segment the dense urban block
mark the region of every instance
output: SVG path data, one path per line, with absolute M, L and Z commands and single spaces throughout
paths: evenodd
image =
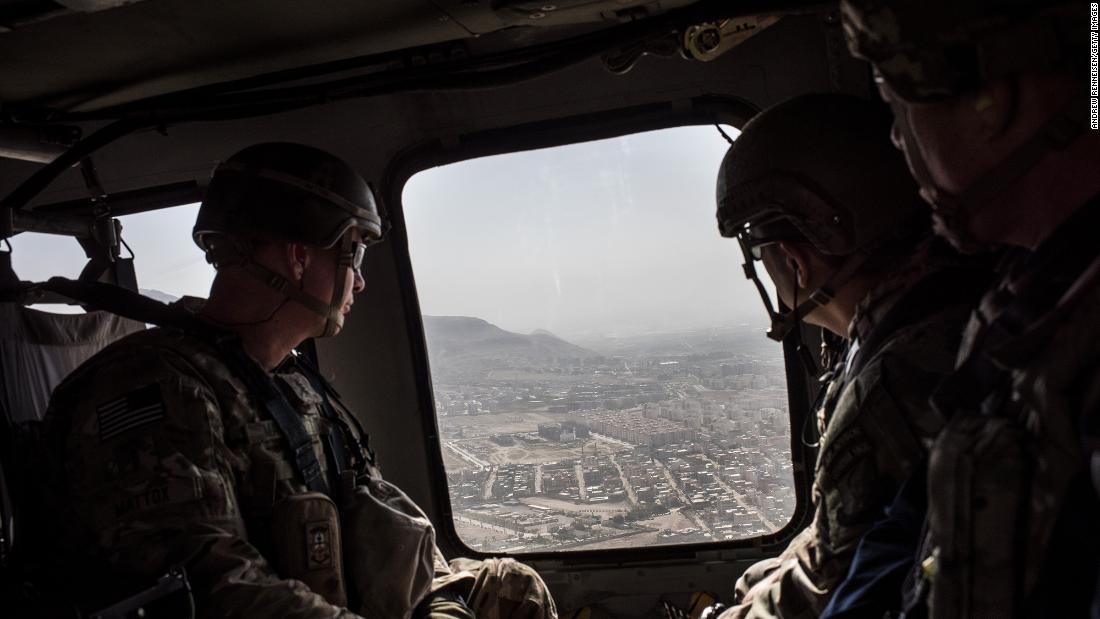
M 464 543 L 478 550 L 497 552 L 624 547 L 743 539 L 768 533 L 785 526 L 796 508 L 786 387 L 781 348 L 748 327 L 617 339 L 580 347 L 541 331 L 529 336 L 507 332 L 478 319 L 426 316 L 425 321 L 432 366 L 436 406 L 456 528 Z

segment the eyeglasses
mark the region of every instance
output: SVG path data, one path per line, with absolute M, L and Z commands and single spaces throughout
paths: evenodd
M 349 233 L 342 239 L 339 257 L 339 264 L 347 266 L 353 270 L 360 277 L 362 277 L 360 270 L 365 256 L 365 252 L 368 244 L 364 242 L 353 240 Z
M 745 234 L 737 236 L 746 254 L 754 260 L 762 260 L 762 249 L 767 246 L 773 245 L 790 239 L 783 237 L 752 237 Z
M 360 270 L 365 254 L 367 244 L 362 242 L 355 242 L 353 251 L 352 252 L 351 268 L 357 272 Z

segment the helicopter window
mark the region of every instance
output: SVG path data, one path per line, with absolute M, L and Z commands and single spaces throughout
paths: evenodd
M 206 263 L 203 254 L 191 240 L 189 232 L 197 215 L 198 204 L 191 204 L 118 217 L 123 227 L 122 237 L 130 248 L 121 250 L 124 257 L 133 252 L 136 277 L 142 293 L 160 301 L 171 302 L 185 295 L 206 296 L 214 276 L 214 269 Z M 88 260 L 76 240 L 70 237 L 33 233 L 23 233 L 11 238 L 13 268 L 21 280 L 42 281 L 52 276 L 77 277 Z M 76 313 L 84 311 L 75 305 L 39 304 L 35 308 L 58 313 Z
M 712 126 L 687 126 L 561 146 L 472 159 L 421 171 L 406 182 L 401 199 L 423 318 L 442 450 L 456 533 L 474 551 L 511 553 L 639 547 L 745 539 L 773 533 L 788 523 L 796 509 L 783 349 L 764 337 L 766 322 L 756 290 L 743 276 L 738 244 L 720 237 L 715 226 L 714 179 L 728 145 Z
M 186 205 L 124 216 L 119 218 L 123 226 L 123 236 L 134 255 L 134 264 L 138 283 L 142 293 L 158 300 L 169 302 L 184 296 L 206 297 L 215 274 L 214 269 L 206 261 L 203 253 L 192 240 L 190 232 L 196 219 L 199 204 Z

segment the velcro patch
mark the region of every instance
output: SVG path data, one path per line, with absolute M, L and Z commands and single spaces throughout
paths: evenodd
M 327 521 L 314 521 L 305 524 L 308 562 L 307 569 L 311 570 L 324 569 L 332 566 L 333 556 L 331 524 Z
M 164 416 L 164 404 L 159 385 L 154 383 L 125 394 L 100 405 L 96 408 L 99 430 L 100 441 L 108 441 L 124 433 L 161 420 Z

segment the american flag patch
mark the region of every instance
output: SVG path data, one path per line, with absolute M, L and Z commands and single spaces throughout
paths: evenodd
M 96 408 L 99 427 L 99 437 L 101 441 L 107 441 L 129 431 L 160 420 L 164 415 L 164 406 L 158 383 L 153 383 L 100 405 Z

